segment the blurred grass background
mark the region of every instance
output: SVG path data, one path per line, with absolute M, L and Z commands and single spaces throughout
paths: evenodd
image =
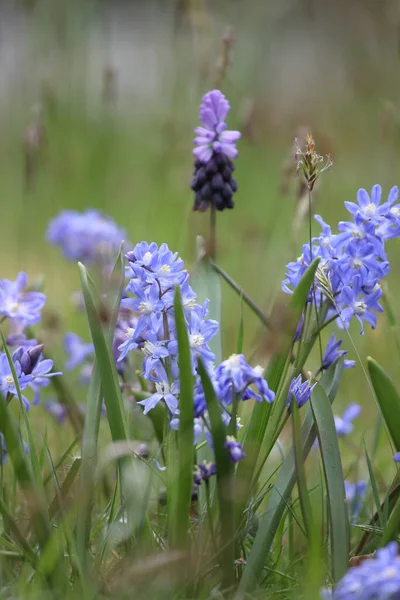
M 237 168 L 238 191 L 235 209 L 218 216 L 218 262 L 267 311 L 279 290 L 287 262 L 299 254 L 308 237 L 308 223 L 301 224 L 297 242 L 292 238 L 296 213 L 296 180 L 290 182 L 288 194 L 282 191 L 284 163 L 288 160 L 296 131 L 302 126 L 313 133 L 319 153 L 331 153 L 334 165 L 321 179 L 314 208 L 334 229 L 338 221 L 348 218 L 342 202 L 355 199 L 357 189 L 381 183 L 385 195 L 398 181 L 400 126 L 400 3 L 396 0 L 280 0 L 237 0 L 208 2 L 204 0 L 118 1 L 4 0 L 0 8 L 0 179 L 2 276 L 14 279 L 17 269 L 45 278 L 49 314 L 57 311 L 62 323 L 51 341 L 61 346 L 63 330 L 73 329 L 89 337 L 84 317 L 74 314 L 69 298 L 78 285 L 77 267 L 64 261 L 57 248 L 47 246 L 45 234 L 48 221 L 62 209 L 99 208 L 125 227 L 129 241 L 164 241 L 180 253 L 190 267 L 194 261 L 196 235 L 208 233 L 208 215 L 193 213 L 190 185 L 192 166 L 191 146 L 201 96 L 216 84 L 226 26 L 232 26 L 235 40 L 230 65 L 220 86 L 232 104 L 228 125 L 243 131 Z M 374 332 L 368 330 L 362 339 L 356 326 L 351 332 L 363 360 L 369 353 L 382 363 L 400 387 L 399 359 L 385 315 Z M 359 363 L 354 374 L 346 376 L 337 404 L 362 403 L 365 409 L 359 428 L 372 437 L 376 411 L 368 384 Z M 235 350 L 240 311 L 239 298 L 224 286 L 222 326 L 225 356 Z M 387 282 L 399 317 L 400 268 L 399 241 L 387 243 L 392 270 Z M 252 314 L 245 310 L 245 351 L 250 354 L 260 329 Z M 348 338 L 344 335 L 344 345 L 355 358 Z

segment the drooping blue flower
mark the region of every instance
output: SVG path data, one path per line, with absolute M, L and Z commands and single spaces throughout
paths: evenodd
M 355 483 L 349 483 L 346 479 L 344 482 L 345 489 L 346 499 L 348 506 L 350 516 L 353 523 L 356 522 L 362 508 L 363 503 L 363 499 L 365 495 L 367 487 L 367 483 L 365 481 L 361 480 Z
M 308 380 L 302 381 L 301 375 L 299 375 L 293 379 L 289 387 L 289 389 L 286 404 L 289 410 L 291 406 L 293 397 L 299 408 L 303 406 L 309 399 L 311 395 L 312 391 L 316 384 L 312 386 Z
M 16 396 L 18 395 L 10 365 L 6 353 L 0 353 L 0 392 L 5 397 L 9 394 Z M 14 367 L 20 390 L 25 390 L 30 384 L 33 378 L 32 374 L 26 375 L 22 370 L 21 364 L 18 359 L 18 355 L 14 358 L 15 352 L 13 355 L 13 361 Z M 26 397 L 22 396 L 26 410 L 29 410 L 30 404 Z
M 205 165 L 210 160 L 214 153 L 222 153 L 234 160 L 237 156 L 238 152 L 236 148 L 236 142 L 240 139 L 241 135 L 239 131 L 227 131 L 227 126 L 225 121 L 230 109 L 230 106 L 224 95 L 218 90 L 213 90 L 204 95 L 200 107 L 199 119 L 203 126 L 195 128 L 196 137 L 194 141 L 195 147 L 192 154 Z
M 224 446 L 228 450 L 230 458 L 232 462 L 236 463 L 246 457 L 246 453 L 243 450 L 242 444 L 236 441 L 235 436 L 227 436 Z
M 65 364 L 65 368 L 69 370 L 73 370 L 79 365 L 83 363 L 86 359 L 94 354 L 94 348 L 93 343 L 85 343 L 80 336 L 72 332 L 65 333 L 64 342 L 64 348 L 68 358 L 67 362 Z
M 339 350 L 343 340 L 336 341 L 335 335 L 336 334 L 332 333 L 328 341 L 323 358 L 322 363 L 322 368 L 326 370 L 340 357 L 347 355 L 347 351 L 343 350 Z M 349 369 L 354 367 L 356 363 L 354 360 L 348 360 L 344 359 L 344 368 Z
M 46 301 L 46 297 L 42 292 L 24 291 L 27 286 L 28 279 L 26 273 L 20 272 L 14 282 L 7 279 L 0 280 L 0 314 L 14 321 L 23 327 L 36 324 L 41 320 L 41 311 Z
M 377 550 L 375 558 L 368 558 L 362 561 L 358 566 L 350 568 L 346 574 L 338 583 L 332 595 L 332 600 L 397 600 L 400 596 L 400 559 L 396 542 L 391 542 L 385 547 Z
M 50 222 L 47 232 L 48 241 L 61 247 L 64 254 L 67 259 L 89 263 L 99 262 L 103 264 L 108 262 L 115 257 L 122 241 L 126 239 L 125 231 L 116 225 L 112 219 L 95 210 L 87 210 L 82 213 L 70 210 L 64 210 Z
M 336 431 L 338 436 L 341 437 L 350 434 L 354 429 L 353 421 L 360 415 L 362 409 L 360 405 L 356 403 L 350 403 L 345 410 L 342 416 L 334 416 Z
M 270 390 L 267 382 L 263 376 L 263 370 L 261 367 L 253 368 L 246 362 L 244 355 L 240 354 L 233 354 L 226 360 L 221 363 L 216 370 L 215 377 L 218 387 L 218 396 L 221 402 L 225 406 L 229 406 L 237 395 L 241 401 L 255 397 L 260 403 L 263 399 L 269 402 L 273 402 L 275 396 L 274 392 Z M 252 385 L 255 387 L 258 393 L 248 386 Z

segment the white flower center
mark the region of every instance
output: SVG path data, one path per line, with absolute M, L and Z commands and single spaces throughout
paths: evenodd
M 192 298 L 190 299 L 184 303 L 184 308 L 189 309 L 187 310 L 192 310 L 195 308 L 196 304 L 196 299 L 194 298 Z
M 400 207 L 392 207 L 390 210 L 391 213 L 396 217 L 400 217 Z
M 18 311 L 20 307 L 19 303 L 15 302 L 16 303 L 12 303 L 10 307 L 10 312 L 16 312 Z
M 197 348 L 201 347 L 204 343 L 205 341 L 204 336 L 200 334 L 194 334 L 190 335 L 190 343 L 191 347 Z
M 359 270 L 360 269 L 363 267 L 363 262 L 358 258 L 354 258 L 352 262 L 353 269 Z
M 325 248 L 329 247 L 330 245 L 330 239 L 329 237 L 325 237 L 323 240 L 321 245 Z
M 156 391 L 164 396 L 169 393 L 170 393 L 170 388 L 168 382 L 162 382 L 160 383 L 156 382 L 155 387 L 156 387 Z
M 240 356 L 236 354 L 232 354 L 225 362 L 227 368 L 231 370 L 238 369 L 240 368 Z
M 168 265 L 163 265 L 160 270 L 161 273 L 165 273 L 166 274 L 170 272 L 171 270 L 170 266 Z
M 372 202 L 365 207 L 364 211 L 367 216 L 372 217 L 375 215 L 376 211 L 376 207 Z
M 358 230 L 356 231 L 352 231 L 351 236 L 357 239 L 362 239 L 364 236 L 364 234 Z
M 5 381 L 7 386 L 12 386 L 14 383 L 13 377 L 10 375 L 9 375 L 5 377 Z
M 366 304 L 364 301 L 359 301 L 354 303 L 354 310 L 356 314 L 363 314 L 365 313 L 367 309 L 367 305 Z
M 149 264 L 152 258 L 152 254 L 150 252 L 146 252 L 143 257 L 143 263 L 147 265 Z
M 152 304 L 144 301 L 139 304 L 139 309 L 142 314 L 149 314 L 152 312 L 153 308 Z
M 146 341 L 144 344 L 143 351 L 145 355 L 151 356 L 153 355 L 157 348 L 156 347 L 152 342 Z
M 130 327 L 128 327 L 126 332 L 125 335 L 126 339 L 132 339 L 134 334 L 134 329 Z
M 383 574 L 385 578 L 390 579 L 397 577 L 398 573 L 398 569 L 397 569 L 394 567 L 389 567 L 385 569 Z
M 263 376 L 264 372 L 264 368 L 260 365 L 258 365 L 254 367 L 254 369 L 255 373 L 260 376 Z

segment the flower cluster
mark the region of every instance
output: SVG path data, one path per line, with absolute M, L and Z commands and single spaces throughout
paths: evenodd
M 377 550 L 375 558 L 368 558 L 362 561 L 360 565 L 349 569 L 345 576 L 341 579 L 332 594 L 328 594 L 325 589 L 322 597 L 326 598 L 330 597 L 333 600 L 369 600 L 378 599 L 393 600 L 400 597 L 400 559 L 396 542 L 391 542 L 385 547 Z
M 220 211 L 226 208 L 233 208 L 233 195 L 237 190 L 237 184 L 232 175 L 234 168 L 232 160 L 236 158 L 238 153 L 235 142 L 242 136 L 239 131 L 227 131 L 225 120 L 230 109 L 229 103 L 219 90 L 213 90 L 204 95 L 200 108 L 199 118 L 202 126 L 196 128 L 193 153 L 196 158 L 191 186 L 195 194 L 194 210 L 204 212 L 210 204 Z
M 87 210 L 81 214 L 77 211 L 64 210 L 50 222 L 47 232 L 48 241 L 61 247 L 66 259 L 88 263 L 108 263 L 116 254 L 122 241 L 126 239 L 125 231 L 116 225 L 112 219 L 95 210 Z
M 398 197 L 398 188 L 394 187 L 390 192 L 387 201 L 381 204 L 382 189 L 378 184 L 372 188 L 371 196 L 363 189 L 358 190 L 357 203 L 346 202 L 345 206 L 352 216 L 352 221 L 339 222 L 339 234 L 333 234 L 329 225 L 325 223 L 319 215 L 315 217 L 322 229 L 320 236 L 313 239 L 311 249 L 309 244 L 303 245 L 303 253 L 297 261 L 288 263 L 286 277 L 282 285 L 283 291 L 290 293 L 296 287 L 312 258 L 320 257 L 320 262 L 315 283 L 316 288 L 315 297 L 318 306 L 321 300 L 321 295 L 329 301 L 330 307 L 327 318 L 337 316 L 336 322 L 341 327 L 347 328 L 354 317 L 361 324 L 361 333 L 364 334 L 364 322 L 369 323 L 374 329 L 377 322 L 377 313 L 383 310 L 379 303 L 382 293 L 380 282 L 389 272 L 389 265 L 385 252 L 385 242 L 389 239 L 400 236 L 400 204 L 396 204 Z M 309 302 L 314 302 L 314 294 L 310 294 Z

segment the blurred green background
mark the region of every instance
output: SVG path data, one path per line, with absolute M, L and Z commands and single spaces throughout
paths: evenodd
M 300 219 L 295 175 L 285 176 L 296 131 L 312 131 L 318 152 L 331 154 L 334 165 L 321 179 L 315 196 L 315 211 L 333 226 L 348 217 L 342 202 L 355 199 L 357 189 L 381 183 L 385 195 L 398 181 L 400 129 L 400 3 L 396 0 L 232 0 L 120 1 L 2 0 L 0 10 L 0 179 L 2 276 L 14 279 L 17 270 L 26 270 L 31 277 L 44 275 L 49 315 L 55 311 L 62 321 L 51 341 L 61 347 L 63 329 L 74 329 L 88 337 L 85 319 L 72 311 L 71 294 L 79 286 L 76 266 L 65 261 L 57 248 L 49 247 L 45 238 L 47 223 L 62 209 L 100 208 L 126 228 L 128 240 L 166 242 L 193 266 L 196 234 L 208 235 L 208 215 L 191 212 L 192 130 L 197 124 L 199 102 L 205 92 L 219 84 L 233 106 L 227 124 L 243 131 L 237 167 L 238 190 L 235 209 L 218 216 L 218 262 L 267 312 L 279 292 L 287 261 L 301 253 L 301 244 L 308 240 L 308 224 Z M 400 387 L 399 359 L 385 314 L 376 329 L 360 338 L 358 326 L 351 333 L 363 361 L 368 353 L 382 362 Z M 360 363 L 351 377 L 347 374 L 337 403 L 361 402 L 365 408 L 359 429 L 372 436 L 376 409 Z M 223 335 L 225 356 L 235 350 L 240 311 L 239 297 L 223 286 Z M 400 284 L 399 240 L 394 240 L 387 247 L 392 269 L 388 282 L 398 317 Z M 252 314 L 245 309 L 245 350 L 249 355 L 262 331 Z M 223 72 L 224 34 L 232 43 L 227 71 Z M 355 358 L 347 335 L 343 344 Z M 261 362 L 267 358 L 261 351 L 254 359 Z M 308 368 L 317 368 L 317 359 Z

